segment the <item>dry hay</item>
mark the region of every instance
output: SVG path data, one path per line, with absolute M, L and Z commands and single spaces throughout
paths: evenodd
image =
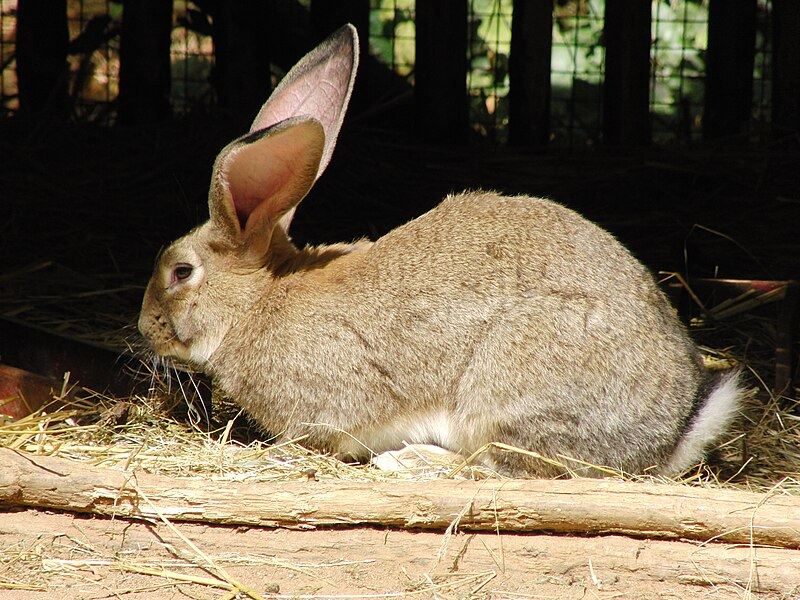
M 23 419 L 0 421 L 0 446 L 33 453 L 89 462 L 94 465 L 122 469 L 142 469 L 147 472 L 177 477 L 200 476 L 218 480 L 258 482 L 306 479 L 310 477 L 367 481 L 464 475 L 464 469 L 440 466 L 420 474 L 384 472 L 369 465 L 351 464 L 306 449 L 297 440 L 275 444 L 253 438 L 252 427 L 241 414 L 212 430 L 199 426 L 204 421 L 202 401 L 186 386 L 168 393 L 166 382 L 152 397 L 115 398 L 83 388 L 76 388 L 66 379 L 63 388 L 49 405 Z M 784 493 L 800 494 L 800 421 L 798 401 L 775 397 L 764 388 L 751 387 L 746 394 L 741 418 L 726 440 L 710 453 L 710 460 L 697 465 L 671 480 L 678 484 L 711 487 L 734 487 L 759 492 L 780 488 Z M 501 477 L 481 467 L 472 467 L 467 477 Z M 600 465 L 596 468 L 606 475 L 634 479 L 642 479 Z M 176 418 L 175 403 L 189 402 L 190 409 L 184 418 Z M 562 456 L 560 463 L 566 470 L 579 461 Z M 504 445 L 508 452 L 524 452 Z M 477 452 L 470 463 L 478 459 Z

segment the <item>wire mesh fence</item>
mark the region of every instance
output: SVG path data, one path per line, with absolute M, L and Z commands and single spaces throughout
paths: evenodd
M 771 88 L 772 78 L 772 63 L 771 58 L 772 44 L 771 28 L 772 10 L 772 0 L 758 0 L 754 62 L 753 110 L 752 115 L 754 128 L 759 131 L 766 131 L 770 122 L 770 113 L 772 106 Z
M 558 144 L 573 146 L 577 144 L 592 145 L 600 140 L 602 119 L 602 86 L 605 63 L 605 55 L 602 39 L 604 4 L 603 0 L 577 0 L 573 2 L 556 2 L 552 34 L 551 74 L 552 96 L 551 114 L 552 126 L 551 140 Z
M 370 28 L 369 39 L 370 51 L 401 76 L 408 77 L 413 83 L 413 71 L 415 60 L 415 37 L 414 14 L 415 0 L 370 0 Z
M 689 143 L 701 136 L 709 0 L 652 0 L 650 112 L 655 143 Z M 551 80 L 551 142 L 568 146 L 593 145 L 601 139 L 603 83 L 605 56 L 602 38 L 606 0 L 555 0 L 552 29 Z M 117 0 L 68 0 L 70 94 L 75 120 L 112 123 L 119 81 L 119 34 L 123 5 Z M 505 143 L 508 130 L 509 62 L 513 0 L 468 0 L 468 49 L 466 78 L 471 126 L 477 137 L 493 143 Z M 174 0 L 171 58 L 172 62 L 171 105 L 176 114 L 211 108 L 216 101 L 210 81 L 214 62 L 210 18 L 191 0 Z M 413 84 L 415 51 L 414 0 L 370 0 L 369 52 Z M 770 22 L 771 0 L 758 0 L 753 96 L 753 129 L 763 128 L 770 120 Z M 0 0 L 0 90 L 2 94 L 0 116 L 12 114 L 19 108 L 14 58 L 17 0 Z M 308 11 L 308 0 L 298 2 Z
M 207 109 L 216 101 L 210 84 L 214 58 L 214 51 L 210 21 L 207 15 L 198 10 L 189 0 L 174 0 L 174 24 L 171 36 L 171 53 L 172 81 L 171 98 L 173 109 L 180 113 L 185 113 L 198 108 L 202 110 Z
M 81 2 L 70 2 L 67 7 L 67 19 L 70 43 L 68 50 L 68 59 L 70 78 L 69 88 L 74 113 L 77 120 L 98 121 L 105 121 L 110 113 L 110 104 L 118 95 L 119 79 L 119 22 L 121 18 L 121 4 L 112 4 L 109 0 L 88 0 Z
M 672 140 L 691 141 L 701 135 L 704 86 L 703 76 L 704 70 L 703 54 L 707 46 L 708 10 L 704 3 L 684 1 L 679 3 L 658 1 L 652 5 L 651 46 L 650 109 L 654 140 Z
M 512 0 L 471 0 L 468 15 L 468 62 L 467 81 L 470 121 L 473 131 L 490 142 L 501 143 L 506 142 L 509 118 L 508 104 L 509 80 L 509 60 L 511 41 L 511 24 L 513 9 Z

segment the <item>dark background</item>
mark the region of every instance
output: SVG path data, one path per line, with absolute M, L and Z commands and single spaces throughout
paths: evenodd
M 221 147 L 242 133 L 282 73 L 342 22 L 353 21 L 361 31 L 363 55 L 357 88 L 331 165 L 299 210 L 291 231 L 298 244 L 374 238 L 436 205 L 445 194 L 472 187 L 554 198 L 611 230 L 655 271 L 678 271 L 688 276 L 782 279 L 798 278 L 800 187 L 800 6 L 788 0 L 686 0 L 708 13 L 708 45 L 701 53 L 701 96 L 675 101 L 674 135 L 664 136 L 650 94 L 658 67 L 652 25 L 661 5 L 633 0 L 605 0 L 603 15 L 595 15 L 583 1 L 516 1 L 505 18 L 511 25 L 510 48 L 500 49 L 481 37 L 481 16 L 461 0 L 427 0 L 404 18 L 414 24 L 416 60 L 411 71 L 394 70 L 365 51 L 373 35 L 380 2 L 359 0 L 184 2 L 146 0 L 104 3 L 106 10 L 88 14 L 90 1 L 22 0 L 2 15 L 15 25 L 4 29 L 4 74 L 15 69 L 17 90 L 4 84 L 0 136 L 0 312 L 4 318 L 116 348 L 128 336 L 158 249 L 207 217 L 205 202 L 212 161 Z M 576 90 L 583 84 L 594 103 L 587 113 L 574 89 L 564 97 L 549 63 L 561 19 L 583 19 L 596 26 L 595 47 L 575 46 L 582 53 L 604 51 L 602 78 L 593 84 L 572 73 Z M 214 52 L 199 100 L 174 96 L 183 75 L 176 75 L 174 37 L 178 27 L 212 39 Z M 85 101 L 98 51 L 117 57 L 120 73 L 102 101 Z M 493 91 L 476 93 L 466 83 L 476 55 L 491 67 Z M 487 98 L 505 85 L 511 88 L 490 115 Z M 768 104 L 754 102 L 754 88 L 769 90 Z

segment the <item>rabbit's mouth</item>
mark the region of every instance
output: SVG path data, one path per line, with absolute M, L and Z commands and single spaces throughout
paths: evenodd
M 140 323 L 140 330 L 147 343 L 153 352 L 160 356 L 202 368 L 219 345 L 212 335 L 203 335 L 181 339 L 172 327 L 167 326 L 150 329 Z
M 154 351 L 161 356 L 179 360 L 180 361 L 189 361 L 191 354 L 190 345 L 175 338 L 159 344 L 152 344 Z
M 183 341 L 179 339 L 174 335 L 168 338 L 154 338 L 143 334 L 145 339 L 152 351 L 160 357 L 169 359 L 180 363 L 201 366 L 202 362 L 197 360 L 196 353 L 193 349 L 195 345 L 189 340 Z
M 184 360 L 190 355 L 190 347 L 188 343 L 180 339 L 173 325 L 162 314 L 148 315 L 143 311 L 139 317 L 138 328 L 150 348 L 158 355 L 164 357 Z

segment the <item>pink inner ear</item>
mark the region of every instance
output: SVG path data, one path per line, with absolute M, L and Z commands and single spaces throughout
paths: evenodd
M 298 174 L 294 171 L 296 167 L 282 157 L 264 156 L 257 152 L 249 151 L 246 147 L 235 158 L 228 173 L 230 190 L 241 229 L 244 230 L 246 224 L 249 217 L 261 203 L 275 196 L 278 191 L 289 183 Z
M 297 63 L 287 74 L 261 109 L 253 122 L 250 131 L 258 131 L 290 118 L 305 115 L 318 121 L 324 128 L 325 144 L 317 175 L 318 177 L 329 163 L 351 94 L 358 64 L 359 44 L 355 28 L 351 24 L 341 28 Z
M 243 232 L 252 216 L 260 222 L 274 221 L 298 203 L 306 194 L 313 183 L 320 160 L 324 138 L 320 124 L 312 119 L 288 126 L 285 130 L 271 133 L 234 151 L 229 160 L 225 174 L 236 214 Z

